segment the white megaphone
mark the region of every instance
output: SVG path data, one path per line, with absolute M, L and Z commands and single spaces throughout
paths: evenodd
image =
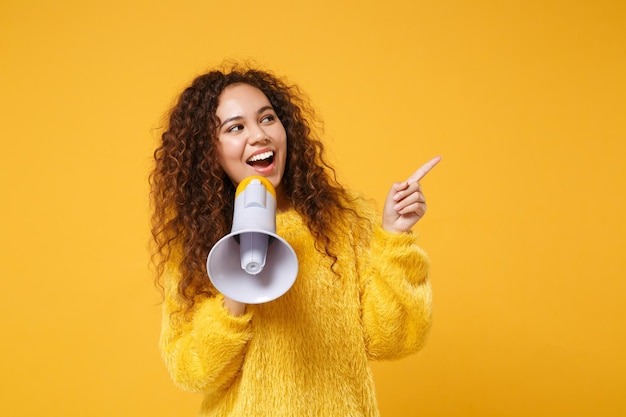
M 291 288 L 295 281 L 298 271 L 298 260 L 292 247 L 282 238 L 276 234 L 276 192 L 270 181 L 260 176 L 252 176 L 243 180 L 237 187 L 234 204 L 233 223 L 231 233 L 225 236 L 214 245 L 207 258 L 207 270 L 209 278 L 217 290 L 226 296 L 238 302 L 249 304 L 257 304 L 271 301 L 281 296 Z

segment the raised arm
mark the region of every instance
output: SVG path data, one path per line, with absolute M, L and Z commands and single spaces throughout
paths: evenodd
M 399 358 L 415 352 L 423 345 L 431 325 L 431 288 L 429 280 L 429 260 L 424 251 L 418 246 L 416 235 L 406 233 L 423 217 L 426 211 L 426 201 L 419 182 L 442 158 L 436 157 L 425 164 L 404 182 L 393 184 L 387 196 L 384 207 L 381 227 L 375 228 L 370 247 L 362 254 L 364 261 L 361 265 L 363 320 L 369 356 L 374 359 L 386 359 Z

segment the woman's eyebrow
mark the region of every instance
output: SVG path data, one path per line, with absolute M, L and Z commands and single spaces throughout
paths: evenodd
M 223 127 L 225 125 L 230 122 L 237 120 L 240 120 L 244 118 L 241 116 L 234 116 L 227 119 L 219 125 L 219 128 Z

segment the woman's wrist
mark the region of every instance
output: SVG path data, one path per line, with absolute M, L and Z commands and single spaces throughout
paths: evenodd
M 400 230 L 396 228 L 391 225 L 386 224 L 383 222 L 382 226 L 381 224 L 382 229 L 388 232 L 400 234 L 412 233 L 410 228 L 407 230 Z
M 234 316 L 240 316 L 244 314 L 246 310 L 246 304 L 236 301 L 225 296 L 224 295 L 224 300 L 223 304 L 226 309 Z

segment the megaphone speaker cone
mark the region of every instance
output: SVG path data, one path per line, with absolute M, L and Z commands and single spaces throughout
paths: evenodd
M 297 257 L 292 247 L 282 238 L 276 234 L 257 230 L 241 231 L 227 235 L 215 244 L 207 259 L 207 269 L 209 277 L 216 289 L 226 296 L 236 301 L 247 304 L 258 304 L 274 300 L 287 292 L 293 285 L 296 279 L 298 271 L 298 264 Z M 256 274 L 247 272 L 242 260 L 240 243 L 254 237 L 245 235 L 263 234 L 268 239 L 265 264 Z

